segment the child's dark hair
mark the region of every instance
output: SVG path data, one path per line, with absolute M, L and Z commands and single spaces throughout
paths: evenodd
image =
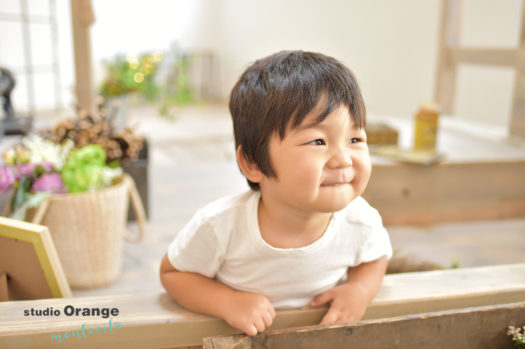
M 325 105 L 318 117 L 320 123 L 340 104 L 347 106 L 356 128 L 364 128 L 366 116 L 365 108 L 359 87 L 353 74 L 348 68 L 333 58 L 317 53 L 298 51 L 283 51 L 258 60 L 244 72 L 232 90 L 229 106 L 233 121 L 236 148 L 241 146 L 241 151 L 247 160 L 254 162 L 267 177 L 276 176 L 269 159 L 268 143 L 273 132 L 277 132 L 282 140 L 285 135 L 287 127 L 297 127 L 308 113 L 323 99 Z M 259 190 L 259 185 L 248 180 L 250 187 L 255 190 Z

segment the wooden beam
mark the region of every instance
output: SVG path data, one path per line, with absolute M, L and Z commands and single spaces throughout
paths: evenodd
M 451 55 L 448 49 L 449 45 L 457 45 L 459 41 L 459 36 L 461 12 L 461 0 L 442 0 L 441 16 L 440 33 L 439 40 L 436 85 L 434 95 L 434 99 L 440 106 L 443 113 L 452 114 L 455 106 L 456 81 L 457 69 L 451 58 Z
M 85 110 L 92 115 L 95 103 L 94 100 L 95 90 L 93 80 L 93 74 L 91 48 L 91 42 L 90 27 L 94 21 L 94 16 L 90 0 L 71 0 L 71 11 L 73 35 L 74 47 L 76 86 L 77 101 L 78 107 Z
M 8 301 L 9 299 L 8 277 L 7 273 L 3 272 L 0 272 L 0 302 L 3 301 Z
M 467 48 L 457 47 L 449 47 L 448 50 L 453 64 L 466 63 L 473 64 L 490 65 L 507 66 L 513 68 L 517 68 L 519 61 L 518 53 L 519 53 L 518 49 L 502 49 L 480 48 L 475 48 L 471 47 Z
M 252 337 L 242 335 L 205 338 L 203 349 L 242 349 L 277 348 L 300 348 L 305 349 L 330 348 L 335 349 L 342 348 L 405 348 L 409 349 L 424 348 L 443 348 L 452 349 L 475 348 L 512 348 L 512 342 L 510 337 L 506 335 L 507 326 L 511 325 L 520 326 L 524 323 L 525 302 L 502 305 L 471 308 L 466 309 L 367 321 L 350 324 L 340 324 L 328 326 L 315 326 L 292 329 L 275 330 Z
M 88 298 L 53 299 L 0 303 L 0 347 L 17 347 L 62 348 L 123 347 L 129 348 L 191 346 L 202 345 L 202 338 L 206 337 L 240 333 L 230 327 L 222 320 L 189 312 L 175 303 L 165 292 L 160 294 L 94 297 Z M 458 308 L 491 305 L 521 301 L 525 298 L 525 279 L 517 276 L 525 275 L 525 264 L 511 265 L 387 275 L 378 294 L 369 307 L 364 319 L 372 319 L 399 316 Z M 117 308 L 120 315 L 112 317 L 113 327 L 118 323 L 121 327 L 113 332 L 94 334 L 84 338 L 70 337 L 59 343 L 50 336 L 60 333 L 79 331 L 82 327 L 90 329 L 107 327 L 109 319 L 93 316 L 64 316 L 64 308 L 68 305 L 78 307 Z M 327 308 L 299 309 L 278 310 L 272 329 L 314 325 L 320 322 Z M 50 307 L 61 312 L 60 316 L 24 316 L 24 311 L 34 309 L 45 309 Z
M 516 72 L 514 88 L 513 103 L 512 101 L 513 108 L 511 113 L 509 131 L 511 135 L 525 138 L 525 0 L 522 0 L 521 32 L 520 37 L 519 50 L 517 56 L 518 63 Z

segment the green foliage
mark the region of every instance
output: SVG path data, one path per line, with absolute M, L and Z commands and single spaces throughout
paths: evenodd
M 32 184 L 31 179 L 28 175 L 22 175 L 19 180 L 17 184 L 15 192 L 13 198 L 11 202 L 11 212 L 13 212 L 23 205 L 23 204 L 27 199 L 27 194 Z
M 154 100 L 159 90 L 154 81 L 155 74 L 157 70 L 158 65 L 162 58 L 162 54 L 157 53 L 145 54 L 137 58 L 131 58 L 127 59 L 120 55 L 115 57 L 112 61 L 105 61 L 104 63 L 106 74 L 100 89 L 100 94 L 105 97 L 112 97 L 135 92 L 139 93 L 149 100 Z
M 515 348 L 521 349 L 525 349 L 525 333 L 522 331 L 525 330 L 525 326 L 521 327 L 509 326 L 507 331 L 507 335 L 512 336 L 513 343 Z
M 103 173 L 102 172 L 105 167 L 106 155 L 104 150 L 100 145 L 96 145 L 88 145 L 82 148 L 73 150 L 67 159 L 62 172 L 62 179 L 69 193 L 83 192 L 91 188 L 94 188 L 102 186 L 103 178 Z

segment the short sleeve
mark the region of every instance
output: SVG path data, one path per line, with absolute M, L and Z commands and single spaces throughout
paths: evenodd
M 345 213 L 348 221 L 354 224 L 353 226 L 356 230 L 353 232 L 359 237 L 356 237 L 357 245 L 356 253 L 354 261 L 355 265 L 373 261 L 385 257 L 390 260 L 393 253 L 389 235 L 383 224 L 382 219 L 378 211 L 367 203 L 363 198 L 359 197 L 350 205 Z
M 392 248 L 387 230 L 382 226 L 377 226 L 375 227 L 368 227 L 370 228 L 361 250 L 359 258 L 359 264 L 373 261 L 383 257 L 390 259 L 393 253 Z
M 196 272 L 210 278 L 214 278 L 220 266 L 221 254 L 217 240 L 216 233 L 209 221 L 202 217 L 199 211 L 194 216 L 184 227 L 168 247 L 168 259 L 176 270 L 187 272 Z

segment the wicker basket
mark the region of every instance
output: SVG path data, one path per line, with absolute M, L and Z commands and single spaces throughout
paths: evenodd
M 51 234 L 68 281 L 71 287 L 85 288 L 101 286 L 113 281 L 121 273 L 123 237 L 129 241 L 137 242 L 141 240 L 144 232 L 144 210 L 132 178 L 125 174 L 121 182 L 111 187 L 83 193 L 50 195 L 44 202 L 28 219 L 34 223 L 47 226 Z M 139 236 L 131 236 L 125 231 L 130 196 L 139 227 Z

